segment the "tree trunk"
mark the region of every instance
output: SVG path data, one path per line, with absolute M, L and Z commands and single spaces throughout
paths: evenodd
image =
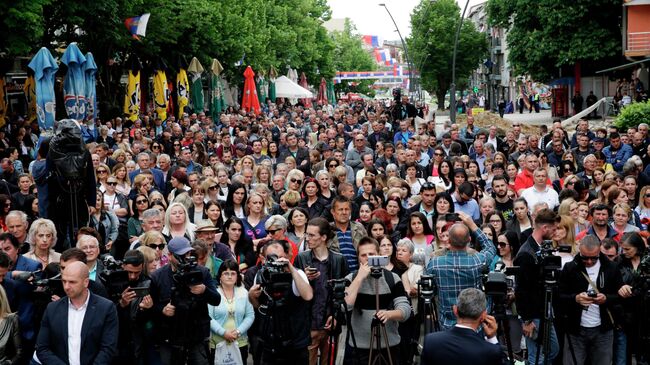
M 437 90 L 436 93 L 438 108 L 438 110 L 442 110 L 446 109 L 444 107 L 445 100 L 446 90 L 442 89 L 444 90 Z

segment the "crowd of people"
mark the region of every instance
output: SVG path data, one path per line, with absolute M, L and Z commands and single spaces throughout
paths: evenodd
M 260 364 L 330 364 L 337 352 L 329 345 L 336 344 L 345 364 L 362 364 L 377 355 L 371 329 L 382 328 L 381 353 L 397 364 L 442 364 L 458 355 L 479 364 L 500 362 L 508 339 L 515 357 L 536 365 L 548 360 L 566 364 L 626 364 L 645 361 L 649 335 L 642 319 L 645 308 L 643 280 L 650 213 L 650 139 L 647 123 L 623 131 L 613 126 L 592 130 L 587 119 L 580 120 L 574 134 L 565 130 L 559 120 L 538 131 L 525 133 L 517 121 L 506 131 L 476 125 L 470 115 L 462 125 L 447 123 L 442 129 L 433 121 L 416 118 L 418 112 L 406 96 L 390 101 L 364 101 L 309 107 L 284 101 L 264 104 L 260 115 L 229 108 L 216 121 L 202 113 L 160 119 L 147 114 L 135 119 L 97 120 L 96 135 L 83 141 L 89 154 L 83 201 L 89 212 L 73 229 L 61 229 L 61 217 L 70 214 L 55 203 L 61 192 L 50 187 L 61 182 L 36 131 L 20 120 L 12 120 L 0 133 L 1 174 L 0 199 L 0 364 L 219 364 L 225 355 Z M 489 298 L 471 289 L 482 288 L 486 272 L 508 272 L 507 332 L 498 336 Z M 421 277 L 432 277 L 440 334 L 424 340 Z M 546 318 L 543 252 L 559 258 L 552 319 Z M 478 329 L 489 341 L 486 348 L 439 336 L 475 336 Z M 383 267 L 376 267 L 375 255 L 389 258 Z M 465 345 L 487 353 L 467 353 Z

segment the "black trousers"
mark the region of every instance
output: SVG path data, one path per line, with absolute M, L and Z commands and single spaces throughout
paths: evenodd
M 181 364 L 194 365 L 209 365 L 209 342 L 207 340 L 201 342 L 184 346 L 176 346 L 165 344 L 160 345 L 160 354 L 161 360 L 164 365 L 177 365 Z
M 300 349 L 279 349 L 276 351 L 272 351 L 269 349 L 264 349 L 262 352 L 261 365 L 284 365 L 288 364 L 295 365 L 309 365 L 309 355 L 307 347 Z
M 356 349 L 348 344 L 346 344 L 345 354 L 344 359 L 344 365 L 364 365 L 369 363 L 370 353 L 370 349 Z M 398 345 L 389 348 L 389 350 L 381 348 L 381 353 L 385 361 L 379 361 L 375 364 L 384 365 L 388 365 L 388 355 L 390 354 L 393 364 L 401 364 L 400 350 L 400 346 Z M 378 355 L 375 350 L 373 353 L 373 358 Z

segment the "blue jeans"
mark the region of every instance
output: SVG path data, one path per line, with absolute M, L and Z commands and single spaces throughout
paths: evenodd
M 626 351 L 627 345 L 627 338 L 625 332 L 622 330 L 614 330 L 614 350 L 613 355 L 614 365 L 626 365 L 627 349 Z
M 544 348 L 539 355 L 539 359 L 536 364 L 535 361 L 537 356 L 537 352 L 540 346 L 541 345 L 537 342 L 542 340 L 542 332 L 540 328 L 540 319 L 534 319 L 533 321 L 535 324 L 538 338 L 534 339 L 529 337 L 525 337 L 526 344 L 528 351 L 528 365 L 538 364 L 536 365 L 544 364 Z M 549 337 L 550 349 L 548 349 L 549 357 L 548 363 L 552 363 L 553 360 L 558 356 L 559 352 L 559 344 L 556 332 L 554 327 L 552 323 L 546 325 L 550 325 L 550 335 Z

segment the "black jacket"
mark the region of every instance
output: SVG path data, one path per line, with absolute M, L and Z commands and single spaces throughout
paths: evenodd
M 329 250 L 328 260 L 329 270 L 329 275 L 328 279 L 338 279 L 343 278 L 349 274 L 349 269 L 346 260 L 342 254 Z M 311 250 L 307 250 L 299 253 L 295 260 L 294 265 L 295 267 L 304 271 L 304 267 L 313 267 L 313 255 Z
M 540 246 L 531 235 L 520 249 L 513 262 L 514 266 L 520 267 L 520 271 L 516 278 L 516 283 L 515 294 L 517 310 L 524 321 L 542 318 L 544 311 L 544 291 L 539 260 L 537 256 Z
M 454 327 L 448 331 L 437 332 L 427 335 L 424 339 L 421 361 L 421 365 L 447 365 L 451 364 L 460 365 L 500 365 L 504 363 L 503 354 L 499 345 L 489 343 L 480 335 L 470 329 L 457 327 Z
M 589 288 L 589 283 L 582 273 L 587 274 L 586 269 L 579 255 L 576 255 L 573 261 L 566 264 L 561 273 L 559 285 L 560 298 L 567 316 L 566 327 L 567 332 L 572 333 L 579 333 L 581 317 L 583 312 L 583 307 L 577 303 L 575 298 L 579 293 L 586 292 Z M 616 264 L 610 261 L 602 252 L 599 259 L 600 263 L 600 269 L 596 282 L 598 291 L 606 296 L 606 302 L 600 306 L 601 329 L 605 331 L 613 328 L 613 324 L 607 312 L 608 308 L 613 316 L 615 308 L 620 301 L 618 293 L 619 288 L 623 285 L 621 273 L 618 269 Z

